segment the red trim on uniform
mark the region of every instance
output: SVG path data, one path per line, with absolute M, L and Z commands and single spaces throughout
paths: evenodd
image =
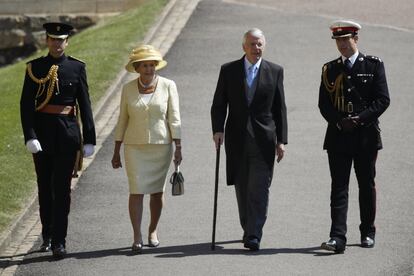
M 334 32 L 353 31 L 357 31 L 359 29 L 355 27 L 335 27 L 331 29 Z

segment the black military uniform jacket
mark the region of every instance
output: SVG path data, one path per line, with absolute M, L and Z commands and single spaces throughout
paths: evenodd
M 76 114 L 72 115 L 49 114 L 40 112 L 36 112 L 36 103 L 44 100 L 45 95 L 36 99 L 36 95 L 39 88 L 39 84 L 32 80 L 27 71 L 26 72 L 20 103 L 21 111 L 21 119 L 24 135 L 25 144 L 29 139 L 38 139 L 42 147 L 43 152 L 48 153 L 73 152 L 80 149 L 81 141 L 80 127 L 77 121 Z M 38 79 L 46 77 L 52 65 L 58 65 L 58 84 L 59 90 L 55 88 L 48 104 L 70 106 L 74 106 L 78 103 L 79 109 L 81 116 L 83 139 L 83 144 L 96 144 L 95 130 L 88 88 L 85 66 L 83 62 L 69 56 L 64 55 L 56 59 L 49 55 L 30 61 L 33 75 Z
M 347 71 L 340 57 L 323 65 L 321 82 L 319 94 L 319 108 L 322 115 L 328 123 L 324 144 L 324 149 L 329 151 L 346 152 L 353 152 L 363 150 L 377 150 L 382 148 L 378 117 L 386 110 L 390 103 L 389 95 L 384 66 L 382 61 L 378 57 L 370 56 L 359 53 L 359 54 L 351 70 Z M 345 133 L 337 127 L 338 121 L 347 116 L 360 116 L 360 126 L 351 133 Z

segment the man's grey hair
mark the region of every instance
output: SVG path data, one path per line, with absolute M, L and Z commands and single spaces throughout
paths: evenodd
M 250 35 L 257 38 L 262 38 L 263 40 L 263 44 L 265 44 L 265 36 L 262 30 L 261 30 L 257 28 L 251 28 L 244 34 L 242 44 L 244 45 L 246 42 L 247 36 Z

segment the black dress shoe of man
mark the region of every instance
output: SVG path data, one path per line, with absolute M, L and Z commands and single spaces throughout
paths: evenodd
M 368 248 L 373 248 L 375 245 L 375 240 L 372 238 L 368 237 L 364 237 L 362 238 L 361 239 L 361 247 Z
M 244 247 L 250 249 L 252 251 L 258 251 L 260 248 L 260 243 L 258 239 L 256 238 L 247 238 L 244 243 Z
M 330 239 L 330 240 L 321 244 L 321 248 L 326 250 L 335 252 L 336 253 L 343 253 L 345 250 L 345 244 L 344 242 L 338 241 L 334 239 Z
M 57 245 L 57 246 L 53 248 L 53 257 L 56 259 L 63 259 L 65 256 L 67 252 L 66 251 L 65 247 L 61 244 Z
M 45 239 L 39 249 L 40 252 L 46 252 L 50 250 L 51 248 L 51 239 Z

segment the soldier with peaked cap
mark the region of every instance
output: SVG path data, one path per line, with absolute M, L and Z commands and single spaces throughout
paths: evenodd
M 348 198 L 350 172 L 353 163 L 359 189 L 360 227 L 361 247 L 372 248 L 375 244 L 376 186 L 375 181 L 377 153 L 382 147 L 378 117 L 389 107 L 390 101 L 383 61 L 377 57 L 363 54 L 359 52 L 357 47 L 358 31 L 362 28 L 358 23 L 348 20 L 340 20 L 332 23 L 330 28 L 341 56 L 323 65 L 319 96 L 319 108 L 322 115 L 328 123 L 323 149 L 327 150 L 331 177 L 331 222 L 330 239 L 322 244 L 321 248 L 338 253 L 344 252 L 346 245 Z
M 46 29 L 46 42 L 49 52 L 47 56 L 41 57 L 28 62 L 20 103 L 21 121 L 27 150 L 32 153 L 37 177 L 39 204 L 43 243 L 40 250 L 45 251 L 53 250 L 53 255 L 57 258 L 63 258 L 66 253 L 66 239 L 70 204 L 71 180 L 76 161 L 82 158 L 80 152 L 85 157 L 92 155 L 96 141 L 94 124 L 88 88 L 85 66 L 83 62 L 64 54 L 68 41 L 68 37 L 73 27 L 67 24 L 59 23 L 46 23 L 42 26 Z M 82 123 L 82 133 L 79 124 L 79 119 Z

